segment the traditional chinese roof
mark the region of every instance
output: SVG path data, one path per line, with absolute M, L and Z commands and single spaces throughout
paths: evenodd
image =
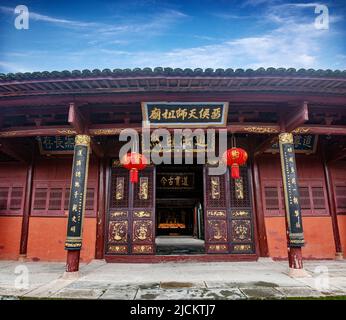
M 164 68 L 159 67 L 155 68 L 115 69 L 72 71 L 52 71 L 0 74 L 0 97 L 33 95 L 42 94 L 72 94 L 116 92 L 171 91 L 239 91 L 284 92 L 317 93 L 340 95 L 346 95 L 346 70 L 324 70 L 283 68 L 236 69 L 196 69 Z

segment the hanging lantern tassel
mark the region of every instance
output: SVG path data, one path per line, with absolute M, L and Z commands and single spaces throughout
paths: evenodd
M 237 164 L 232 164 L 231 169 L 231 177 L 234 179 L 238 179 L 240 178 L 240 174 L 239 165 Z
M 136 169 L 131 169 L 130 172 L 130 182 L 133 183 L 138 183 L 138 170 Z

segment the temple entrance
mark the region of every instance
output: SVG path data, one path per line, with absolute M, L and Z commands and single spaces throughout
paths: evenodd
M 193 165 L 176 166 L 168 165 L 156 166 L 156 250 L 157 254 L 169 255 L 170 254 L 197 254 L 204 253 L 204 226 L 203 203 L 203 166 Z

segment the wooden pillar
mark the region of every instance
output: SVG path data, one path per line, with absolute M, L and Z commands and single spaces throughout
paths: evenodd
M 290 133 L 281 133 L 279 136 L 279 141 L 281 164 L 284 192 L 286 215 L 287 242 L 288 246 L 288 259 L 290 271 L 290 275 L 295 276 L 307 276 L 303 268 L 303 264 L 301 248 L 304 244 L 304 238 L 301 212 L 299 191 L 295 157 L 293 139 L 293 135 Z
M 106 163 L 105 159 L 101 158 L 99 160 L 99 172 L 98 195 L 98 204 L 97 219 L 96 236 L 96 240 L 95 259 L 103 259 L 104 255 L 104 235 L 105 229 L 104 231 L 105 225 L 105 192 L 106 194 L 105 177 Z
M 80 251 L 82 246 L 82 232 L 85 209 L 86 192 L 87 188 L 88 169 L 90 142 L 90 136 L 86 135 L 76 135 L 75 142 L 73 164 L 71 179 L 71 183 L 69 205 L 69 211 L 67 227 L 67 235 L 65 245 L 67 252 L 66 272 L 69 273 L 74 272 L 78 272 L 79 266 Z
M 260 180 L 258 164 L 257 157 L 253 156 L 251 164 L 252 170 L 252 183 L 254 191 L 254 198 L 256 214 L 257 229 L 258 233 L 259 249 L 261 257 L 268 257 L 269 253 L 267 239 L 265 224 L 264 215 L 263 204 L 262 200 Z
M 21 260 L 26 258 L 27 250 L 28 237 L 29 227 L 29 220 L 31 211 L 32 191 L 33 181 L 34 161 L 34 157 L 32 157 L 32 159 L 28 166 L 27 170 L 26 183 L 25 191 L 24 208 L 22 222 L 21 234 L 20 247 L 20 256 Z
M 330 212 L 332 223 L 336 253 L 335 257 L 338 261 L 343 259 L 343 253 L 341 243 L 338 223 L 337 218 L 336 206 L 335 195 L 333 185 L 333 179 L 324 155 L 323 156 L 323 165 L 327 189 L 328 201 Z

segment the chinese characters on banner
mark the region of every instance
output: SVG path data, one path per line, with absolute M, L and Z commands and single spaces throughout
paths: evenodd
M 65 244 L 65 250 L 80 250 L 82 243 L 82 224 L 84 216 L 85 202 L 86 192 L 87 176 L 89 152 L 90 137 L 85 135 L 78 135 L 76 138 L 76 142 L 74 150 L 73 167 L 72 171 L 69 207 L 69 211 L 67 232 L 67 236 Z
M 294 247 L 300 247 L 304 245 L 304 241 L 302 221 L 300 202 L 296 168 L 293 139 L 293 135 L 289 133 L 283 133 L 279 135 L 279 141 L 281 162 L 283 181 L 287 224 L 288 226 L 289 246 Z
M 193 189 L 194 187 L 194 173 L 157 173 L 157 188 L 160 189 Z
M 170 102 L 172 103 L 164 102 L 144 102 L 142 105 L 142 111 L 144 123 L 147 125 L 159 127 L 164 124 L 167 127 L 182 127 L 189 128 L 187 127 L 220 126 L 225 126 L 227 121 L 228 103 L 186 103 Z

